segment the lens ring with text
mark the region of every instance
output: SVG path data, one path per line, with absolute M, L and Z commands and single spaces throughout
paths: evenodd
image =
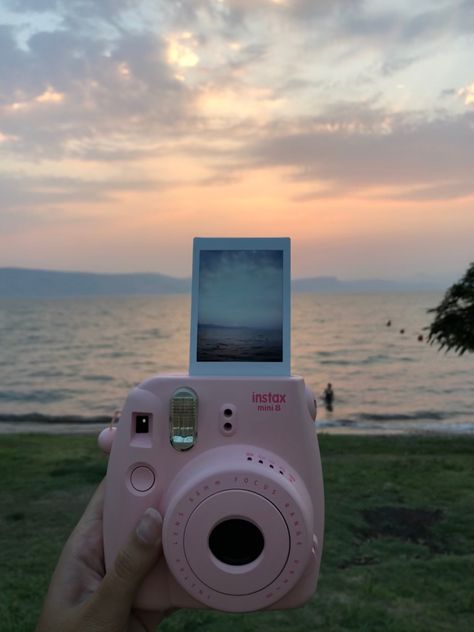
M 313 529 L 307 490 L 297 477 L 283 476 L 281 472 L 288 473 L 283 462 L 275 465 L 273 455 L 266 455 L 261 452 L 253 459 L 243 445 L 220 449 L 225 455 L 226 470 L 207 471 L 190 485 L 183 485 L 184 474 L 177 486 L 172 486 L 170 502 L 163 529 L 163 547 L 168 566 L 176 579 L 186 591 L 203 603 L 211 607 L 219 602 L 219 609 L 236 611 L 262 608 L 280 599 L 294 586 L 304 571 L 311 554 Z M 209 538 L 216 526 L 226 520 L 247 520 L 259 529 L 272 556 L 265 554 L 265 546 L 258 558 L 241 565 L 228 564 L 217 559 L 209 546 Z M 200 465 L 194 464 L 194 473 Z

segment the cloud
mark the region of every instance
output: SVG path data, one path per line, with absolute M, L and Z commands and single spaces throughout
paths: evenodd
M 126 191 L 152 191 L 161 190 L 172 184 L 157 180 L 148 180 L 140 177 L 135 178 L 81 179 L 76 177 L 34 176 L 7 174 L 1 174 L 0 179 L 0 189 L 2 193 L 2 211 L 27 208 L 34 205 L 38 207 L 50 206 L 78 201 L 82 203 L 93 203 L 113 199 L 114 195 Z
M 450 199 L 474 194 L 474 153 L 472 149 L 474 138 L 474 113 L 442 117 L 428 121 L 418 114 L 391 114 L 382 110 L 372 109 L 366 105 L 346 103 L 334 108 L 330 114 L 300 121 L 298 125 L 290 124 L 286 132 L 283 125 L 276 131 L 269 129 L 266 135 L 243 148 L 242 162 L 239 167 L 249 169 L 275 167 L 290 169 L 293 179 L 302 182 L 319 183 L 318 189 L 306 198 L 366 193 L 378 188 L 386 198 L 405 199 Z
M 385 197 L 395 200 L 426 201 L 454 200 L 466 197 L 470 197 L 474 195 L 474 186 L 467 178 L 456 180 L 455 178 L 451 181 L 431 185 L 411 188 L 408 188 L 405 192 L 397 193 L 393 191 Z
M 30 84 L 30 79 L 34 80 L 36 77 L 23 77 L 22 72 L 27 56 L 25 52 L 20 49 L 16 41 L 14 27 L 0 24 L 0 58 L 2 62 L 0 65 L 0 85 L 2 85 L 2 89 L 0 93 L 0 106 L 6 103 L 17 90 L 21 89 L 28 88 Z M 37 77 L 37 85 L 39 88 L 39 82 Z
M 283 22 L 291 20 L 301 29 L 311 29 L 318 39 L 321 39 L 315 27 L 324 25 L 324 34 L 327 40 L 343 37 L 357 40 L 366 46 L 378 43 L 381 50 L 386 49 L 388 43 L 411 43 L 424 40 L 432 40 L 453 32 L 468 34 L 474 32 L 474 6 L 471 0 L 457 0 L 448 3 L 418 2 L 415 9 L 409 9 L 401 4 L 394 2 L 372 4 L 364 0 L 224 0 L 183 0 L 179 3 L 183 9 L 186 20 L 199 21 L 200 13 L 205 12 L 215 19 L 219 18 L 231 28 L 240 29 L 249 26 L 255 18 L 279 19 Z
M 101 15 L 110 16 L 128 9 L 133 9 L 137 4 L 137 0 L 101 0 L 98 2 L 95 0 L 5 0 L 6 6 L 10 9 L 21 13 L 28 12 L 52 12 L 64 14 L 71 13 L 79 15 Z
M 86 34 L 66 28 L 60 30 L 35 32 L 28 40 L 26 51 L 17 43 L 14 27 L 4 27 L 0 43 L 0 57 L 8 62 L 0 68 L 0 79 L 3 89 L 0 98 L 0 137 L 9 155 L 28 159 L 76 157 L 87 160 L 130 161 L 161 153 L 172 143 L 176 145 L 184 138 L 194 135 L 203 136 L 214 124 L 217 114 L 221 116 L 221 105 L 228 101 L 226 117 L 234 115 L 235 98 L 245 99 L 245 92 L 252 89 L 232 74 L 243 72 L 264 55 L 265 49 L 261 44 L 244 44 L 233 52 L 229 60 L 198 83 L 192 84 L 184 81 L 181 72 L 196 65 L 200 59 L 194 51 L 198 44 L 198 39 L 189 33 L 159 33 L 141 29 L 121 32 L 112 39 L 100 32 Z M 254 91 L 245 108 L 251 114 L 258 91 Z M 231 102 L 227 98 L 228 93 L 234 95 Z M 271 93 L 266 101 L 271 106 Z
M 474 105 L 474 82 L 469 85 L 460 89 L 457 93 L 464 101 L 465 105 Z
M 237 15 L 241 18 L 248 17 L 258 12 L 296 19 L 303 21 L 349 10 L 358 10 L 364 5 L 364 0 L 319 0 L 316 2 L 313 0 L 223 0 L 220 3 L 222 11 L 227 11 L 235 19 Z M 217 3 L 212 0 L 203 0 L 196 2 L 192 0 L 184 0 L 185 4 L 196 4 L 201 7 L 205 6 L 208 10 Z
M 404 70 L 418 61 L 420 57 L 414 56 L 409 56 L 407 57 L 402 55 L 400 56 L 393 56 L 389 58 L 382 63 L 380 68 L 382 75 L 389 77 Z
M 457 32 L 461 34 L 469 34 L 474 32 L 474 6 L 471 0 L 460 0 L 444 4 L 439 8 L 422 11 L 407 21 L 405 26 L 401 34 L 403 40 L 407 42 L 416 39 L 428 38 L 431 39 L 438 36 L 443 36 L 450 32 Z
M 9 236 L 16 233 L 24 233 L 27 226 L 29 230 L 33 230 L 38 227 L 50 226 L 78 221 L 78 217 L 72 220 L 64 215 L 62 208 L 52 207 L 53 208 L 42 207 L 39 210 L 35 202 L 30 205 L 21 209 L 2 208 L 2 212 L 0 215 L 0 234 L 3 236 Z
M 27 155 L 60 156 L 69 154 L 71 144 L 88 140 L 121 135 L 133 140 L 169 134 L 179 135 L 181 125 L 194 115 L 192 109 L 192 96 L 187 87 L 177 80 L 166 58 L 166 42 L 159 35 L 152 33 L 124 33 L 112 43 L 105 38 L 88 37 L 68 30 L 36 33 L 28 40 L 28 51 L 21 50 L 13 35 L 13 29 L 3 27 L 0 39 L 0 56 L 3 62 L 0 77 L 2 88 L 0 133 L 19 139 L 9 147 L 11 152 Z
M 474 6 L 471 0 L 460 0 L 436 6 L 431 3 L 425 3 L 425 10 L 422 2 L 416 5 L 416 9 L 408 10 L 397 3 L 388 3 L 383 7 L 369 9 L 368 3 L 346 3 L 350 10 L 340 12 L 333 24 L 334 28 L 333 36 L 336 32 L 348 39 L 356 39 L 366 46 L 376 43 L 382 51 L 394 45 L 421 43 L 433 44 L 435 40 L 454 34 L 471 34 L 474 30 Z
M 267 167 L 289 171 L 293 180 L 311 185 L 312 191 L 294 194 L 299 198 L 362 191 L 378 186 L 399 199 L 428 199 L 437 195 L 447 199 L 471 192 L 469 172 L 472 168 L 472 112 L 398 111 L 375 96 L 367 97 L 367 89 L 379 90 L 377 72 L 386 81 L 417 63 L 427 53 L 419 48 L 435 46 L 440 38 L 465 34 L 474 31 L 474 3 L 465 1 L 448 4 L 421 2 L 410 12 L 397 3 L 373 4 L 359 0 L 222 0 L 182 0 L 172 3 L 147 0 L 9 0 L 8 6 L 31 20 L 36 12 L 52 12 L 64 18 L 59 29 L 34 31 L 23 46 L 18 43 L 16 27 L 0 26 L 0 143 L 6 155 L 16 161 L 77 159 L 115 164 L 120 171 L 125 163 L 185 153 L 202 167 L 198 184 L 232 183 L 247 170 Z M 103 199 L 118 183 L 86 184 L 78 178 L 76 188 L 70 183 L 51 182 L 51 188 L 41 191 L 33 179 L 26 184 L 25 195 L 37 196 L 38 203 L 60 203 L 66 199 Z M 363 57 L 369 49 L 376 53 L 346 80 L 344 67 Z M 361 89 L 363 73 L 375 68 L 362 99 L 352 94 L 343 103 L 342 94 Z M 472 87 L 463 80 L 458 99 L 471 109 Z M 10 181 L 12 205 L 22 197 Z M 327 63 L 338 57 L 346 60 L 334 69 Z M 454 96 L 450 86 L 443 94 Z

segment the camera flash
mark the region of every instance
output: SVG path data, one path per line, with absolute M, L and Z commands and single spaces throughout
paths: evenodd
M 183 451 L 192 448 L 195 444 L 197 433 L 198 398 L 196 393 L 192 389 L 185 387 L 177 389 L 171 398 L 170 407 L 170 444 L 178 451 Z

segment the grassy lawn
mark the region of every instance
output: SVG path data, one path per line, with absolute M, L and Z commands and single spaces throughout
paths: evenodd
M 473 631 L 474 624 L 474 437 L 355 437 L 322 435 L 320 439 L 325 479 L 326 505 L 326 532 L 321 575 L 317 594 L 309 604 L 298 610 L 240 615 L 184 610 L 174 614 L 161 625 L 160 632 L 197 631 L 227 632 L 229 626 L 238 631 L 306 632 L 310 630 L 341 631 L 353 630 L 398 632 Z M 29 632 L 34 629 L 48 581 L 63 543 L 76 522 L 96 485 L 105 473 L 106 461 L 96 448 L 95 437 L 19 435 L 0 437 L 0 629 L 4 632 Z

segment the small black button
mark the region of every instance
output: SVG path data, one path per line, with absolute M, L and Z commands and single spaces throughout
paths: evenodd
M 149 420 L 150 416 L 147 414 L 136 414 L 135 421 L 136 419 L 136 433 L 148 433 L 149 431 Z

